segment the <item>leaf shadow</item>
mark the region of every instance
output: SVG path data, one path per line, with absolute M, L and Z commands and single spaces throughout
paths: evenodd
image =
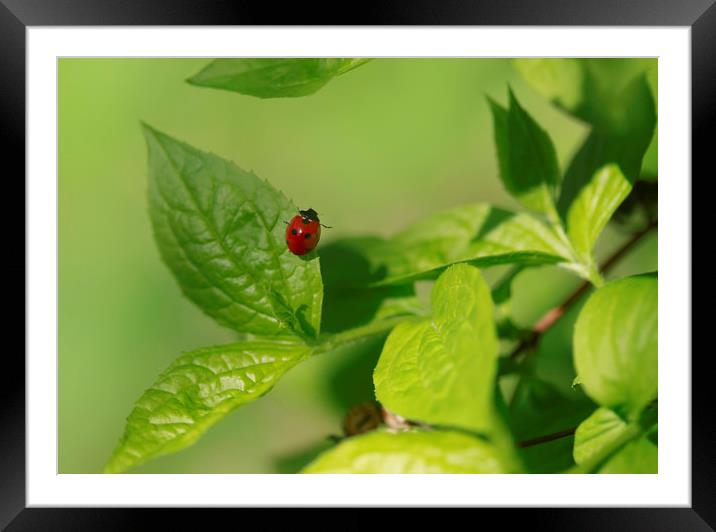
M 594 113 L 588 117 L 592 123 L 592 129 L 587 138 L 574 155 L 565 172 L 557 205 L 560 216 L 565 220 L 570 206 L 591 181 L 598 170 L 608 164 L 616 164 L 629 182 L 633 184 L 639 177 L 643 158 L 651 142 L 656 124 L 655 103 L 644 74 L 636 77 L 620 92 L 609 101 L 602 102 L 604 109 L 600 109 L 601 115 Z M 599 118 L 603 114 L 603 121 Z
M 294 452 L 285 454 L 274 459 L 274 468 L 277 473 L 284 474 L 290 474 L 299 473 L 305 467 L 319 456 L 323 452 L 335 444 L 327 438 L 326 439 L 299 449 Z
M 322 332 L 334 333 L 367 324 L 385 315 L 387 305 L 414 298 L 415 292 L 413 284 L 389 286 L 368 286 L 386 276 L 386 270 L 379 259 L 377 250 L 386 243 L 378 237 L 352 237 L 333 242 L 319 251 L 324 287 Z M 332 401 L 341 411 L 346 412 L 354 405 L 374 399 L 373 370 L 381 353 L 384 337 L 364 339 L 360 344 L 346 348 L 340 353 L 340 361 L 326 378 L 327 391 Z M 401 312 L 398 305 L 393 312 Z
M 487 216 L 482 224 L 481 224 L 472 240 L 477 241 L 482 239 L 499 226 L 515 216 L 516 213 L 495 207 L 491 207 Z
M 331 403 L 337 406 L 341 412 L 346 412 L 355 405 L 375 400 L 375 389 L 373 381 L 373 372 L 382 351 L 384 339 L 378 338 L 365 341 L 361 346 L 341 352 L 341 362 L 327 375 L 327 391 L 330 397 Z
M 384 241 L 375 237 L 360 237 L 341 240 L 330 244 L 319 251 L 324 289 L 322 320 L 322 332 L 333 333 L 366 324 L 375 319 L 385 299 L 413 296 L 414 290 L 411 285 L 372 287 L 367 285 L 385 278 L 386 269 L 371 256 L 370 251 L 373 246 L 381 246 Z

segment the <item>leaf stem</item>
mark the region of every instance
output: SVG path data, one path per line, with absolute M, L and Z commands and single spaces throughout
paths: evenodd
M 313 347 L 313 351 L 312 355 L 320 354 L 340 348 L 356 342 L 362 341 L 369 338 L 388 334 L 397 324 L 412 316 L 406 314 L 377 321 L 332 335 L 325 335 L 325 338 L 317 342 Z
M 557 322 L 572 305 L 578 301 L 581 297 L 593 284 L 589 281 L 584 281 L 572 292 L 568 295 L 562 303 L 546 312 L 535 324 L 529 334 L 522 340 L 518 344 L 510 354 L 510 358 L 515 358 L 523 352 L 536 346 L 539 338 Z M 657 221 L 652 221 L 642 229 L 634 233 L 625 243 L 606 259 L 599 269 L 601 272 L 606 273 L 645 236 L 658 227 Z

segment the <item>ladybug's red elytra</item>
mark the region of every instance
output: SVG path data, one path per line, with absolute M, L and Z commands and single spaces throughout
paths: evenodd
M 316 247 L 320 239 L 322 225 L 316 211 L 310 208 L 307 210 L 300 210 L 298 215 L 294 216 L 287 224 L 286 233 L 286 242 L 289 250 L 294 254 L 299 256 L 307 254 Z

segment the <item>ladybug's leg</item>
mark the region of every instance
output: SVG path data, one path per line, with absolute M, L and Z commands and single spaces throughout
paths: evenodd
M 326 438 L 337 444 L 338 443 L 339 443 L 346 438 L 346 437 L 333 434 L 331 434 L 326 437 Z
M 320 225 L 325 228 L 332 228 L 332 226 L 328 226 L 324 224 L 321 223 Z

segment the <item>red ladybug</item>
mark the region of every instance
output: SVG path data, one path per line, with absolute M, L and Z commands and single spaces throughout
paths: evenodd
M 298 215 L 294 216 L 287 224 L 286 233 L 286 242 L 289 250 L 294 254 L 300 256 L 308 253 L 316 247 L 320 239 L 322 225 L 316 211 L 310 208 L 307 210 L 300 210 Z

